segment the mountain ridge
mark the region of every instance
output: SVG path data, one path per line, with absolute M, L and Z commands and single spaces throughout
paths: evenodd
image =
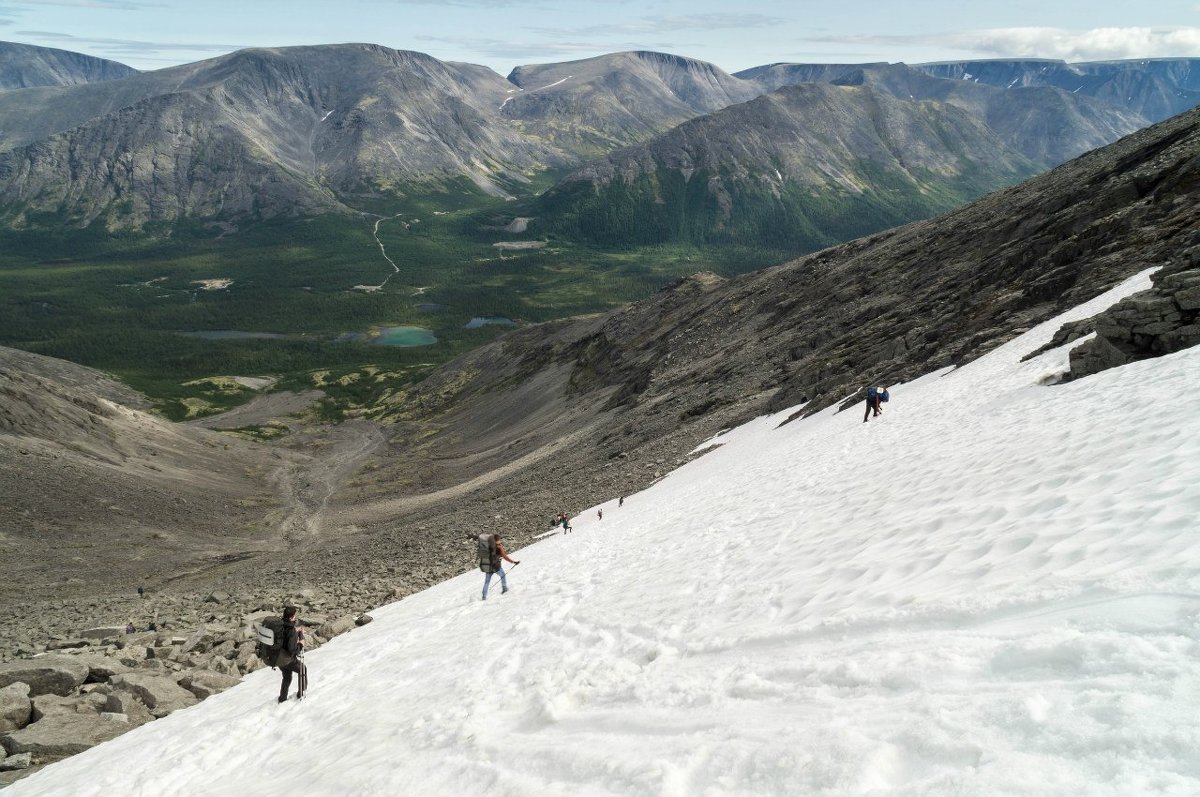
M 40 86 L 58 86 L 114 80 L 137 74 L 138 70 L 115 61 L 94 57 L 71 51 L 12 42 L 0 41 L 0 92 Z

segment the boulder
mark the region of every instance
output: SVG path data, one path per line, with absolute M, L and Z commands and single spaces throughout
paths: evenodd
M 103 713 L 118 714 L 126 717 L 131 726 L 138 726 L 148 723 L 154 719 L 149 710 L 130 692 L 116 692 L 109 696 Z
M 0 735 L 0 742 L 10 754 L 31 753 L 38 756 L 48 756 L 63 757 L 75 754 L 115 737 L 130 729 L 130 725 L 108 721 L 95 714 L 52 714 L 20 730 L 13 731 Z
M 29 697 L 29 686 L 21 681 L 0 689 L 0 732 L 12 731 L 22 728 L 31 721 L 32 711 L 32 703 Z
M 89 641 L 81 639 L 63 639 L 52 641 L 46 644 L 46 650 L 62 650 L 82 648 L 90 645 Z
M 79 638 L 87 640 L 102 640 L 114 638 L 119 638 L 125 635 L 125 626 L 102 626 L 84 630 L 79 633 Z
M 19 682 L 28 683 L 30 696 L 45 694 L 67 695 L 77 689 L 86 679 L 90 671 L 88 665 L 73 656 L 53 655 L 47 655 L 0 664 L 0 688 Z
M 1069 354 L 1071 378 L 1076 379 L 1132 362 L 1130 355 L 1116 346 L 1107 337 L 1098 336 L 1071 350 Z
M 0 757 L 0 771 L 13 771 L 25 769 L 30 767 L 32 763 L 32 754 L 27 752 L 5 757 Z
M 102 694 L 75 696 L 40 695 L 32 698 L 32 722 L 39 722 L 49 716 L 87 714 L 96 714 L 103 710 L 107 702 L 107 696 Z
M 118 659 L 98 654 L 82 654 L 76 657 L 79 661 L 87 665 L 89 669 L 89 674 L 86 680 L 87 683 L 97 683 L 110 680 L 113 676 L 129 672 L 132 668 Z
M 355 627 L 356 615 L 345 615 L 325 624 L 316 629 L 322 636 L 328 639 L 350 630 Z
M 218 590 L 209 594 L 205 599 L 205 603 L 212 603 L 221 604 L 228 603 L 231 599 L 231 595 L 227 592 Z
M 355 621 L 355 625 L 360 627 L 370 623 L 374 618 L 369 614 L 361 614 Z
M 201 670 L 188 674 L 179 680 L 179 685 L 188 690 L 200 700 L 205 699 L 238 684 L 240 679 L 230 675 L 207 670 Z
M 192 693 L 180 686 L 171 678 L 152 674 L 136 672 L 115 676 L 111 682 L 114 689 L 127 691 L 133 694 L 149 709 L 151 714 L 156 717 L 163 717 L 175 711 L 195 704 L 198 700 Z

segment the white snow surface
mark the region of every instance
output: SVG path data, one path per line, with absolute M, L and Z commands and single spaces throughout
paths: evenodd
M 508 593 L 480 601 L 481 573 L 471 572 L 373 612 L 376 620 L 308 654 L 310 696 L 277 705 L 278 672 L 254 672 L 238 687 L 57 764 L 8 788 L 9 795 L 727 795 L 1200 795 L 1200 481 L 1200 347 L 1052 387 L 1041 382 L 1065 369 L 1067 346 L 1021 364 L 1065 319 L 1089 316 L 1150 283 L 1146 274 L 965 366 L 894 387 L 883 415 L 864 425 L 861 405 L 778 426 L 788 413 L 762 418 L 721 436 L 713 449 L 640 494 L 578 514 L 572 534 L 552 536 L 518 551 Z

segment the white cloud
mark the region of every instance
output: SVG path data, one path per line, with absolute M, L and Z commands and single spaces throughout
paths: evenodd
M 977 57 L 1030 57 L 1059 59 L 1069 61 L 1109 60 L 1162 57 L 1200 56 L 1200 27 L 1151 28 L 1147 27 L 1097 28 L 1083 31 L 1043 27 L 1016 27 L 1008 28 L 911 35 L 873 35 L 842 37 L 815 37 L 808 41 L 885 46 L 908 45 L 956 49 Z

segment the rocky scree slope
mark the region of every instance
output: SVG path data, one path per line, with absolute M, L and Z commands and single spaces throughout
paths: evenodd
M 138 408 L 143 399 L 94 371 L 57 360 L 0 347 L 0 630 L 13 618 L 13 605 L 44 599 L 92 595 L 111 589 L 127 592 L 137 585 L 178 577 L 192 569 L 217 567 L 224 561 L 277 546 L 272 518 L 278 510 L 269 478 L 281 461 L 275 454 L 218 433 L 171 424 Z M 2 636 L 16 635 L 10 627 Z
M 526 539 L 548 527 L 550 514 L 565 509 L 571 513 L 640 488 L 679 464 L 702 441 L 753 416 L 802 404 L 807 412 L 844 401 L 861 403 L 865 383 L 895 384 L 976 358 L 1028 328 L 1148 267 L 1177 273 L 1197 268 L 1200 256 L 1200 110 L 1141 131 L 1015 187 L 938 218 L 872 236 L 732 280 L 701 274 L 683 281 L 645 301 L 605 315 L 520 329 L 445 366 L 414 389 L 393 396 L 391 448 L 381 456 L 371 481 L 347 490 L 338 500 L 357 507 L 361 549 L 386 558 L 395 547 L 394 537 L 420 511 L 422 534 L 459 544 L 465 564 L 464 532 L 494 527 Z M 903 413 L 903 387 L 897 387 L 889 412 Z M 542 419 L 569 418 L 559 430 Z M 450 483 L 466 486 L 451 495 L 444 488 Z M 397 486 L 409 498 L 394 501 Z
M 0 41 L 0 91 L 42 86 L 63 86 L 114 80 L 137 74 L 138 70 L 115 61 L 93 57 L 74 52 L 31 45 Z

